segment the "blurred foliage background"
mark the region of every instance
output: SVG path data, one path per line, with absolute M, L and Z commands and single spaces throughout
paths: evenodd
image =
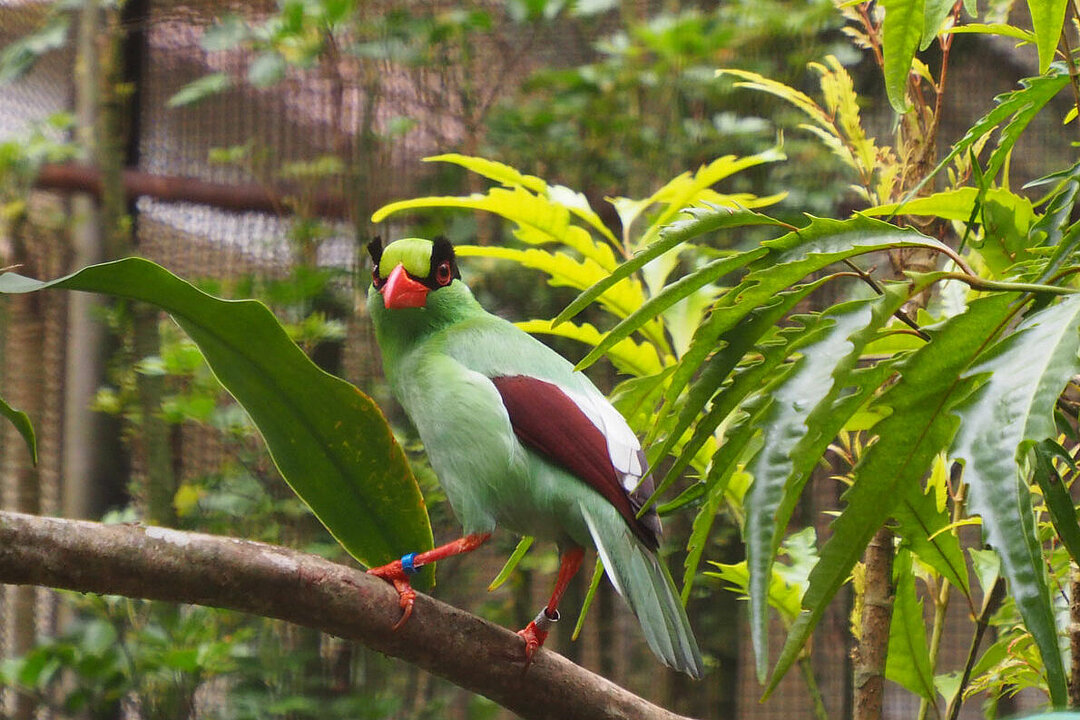
M 448 152 L 485 156 L 582 192 L 616 232 L 621 223 L 605 196 L 646 197 L 668 179 L 725 155 L 748 156 L 782 144 L 787 162 L 758 165 L 732 177 L 724 192 L 778 197 L 774 217 L 845 216 L 861 202 L 842 163 L 813 135 L 796 129 L 803 116 L 778 98 L 739 90 L 714 72 L 722 67 L 753 71 L 813 94 L 820 86 L 807 64 L 833 54 L 854 79 L 868 127 L 888 137 L 893 119 L 873 58 L 854 47 L 832 0 L 641 1 L 481 0 L 460 3 L 303 0 L 230 4 L 157 0 L 28 2 L 0 1 L 0 265 L 21 264 L 23 274 L 52 278 L 84 264 L 138 252 L 217 294 L 265 300 L 319 365 L 359 385 L 387 409 L 423 485 L 437 540 L 455 538 L 458 528 L 404 418 L 390 402 L 362 307 L 370 270 L 361 249 L 374 233 L 371 212 L 390 200 L 422 194 L 459 195 L 483 189 L 480 178 L 448 163 L 422 164 L 421 157 Z M 3 385 L 7 399 L 36 418 L 43 461 L 33 468 L 12 428 L 3 431 L 0 505 L 11 510 L 162 524 L 283 543 L 347 562 L 348 558 L 280 479 L 249 420 L 220 388 L 193 344 L 155 311 L 73 297 L 45 296 L 3 300 Z M 5 587 L 1 602 L 3 712 L 8 717 L 183 718 L 496 718 L 508 714 L 487 701 L 366 649 L 280 623 L 201 608 Z M 714 589 L 689 603 L 708 664 L 707 681 L 694 684 L 659 667 L 639 639 L 635 624 L 605 583 L 578 642 L 560 627 L 550 646 L 672 710 L 704 718 L 809 717 L 806 683 L 792 674 L 762 706 L 738 596 Z M 557 562 L 552 549 L 530 553 L 507 586 L 484 592 L 517 539 L 499 536 L 477 556 L 442 563 L 436 595 L 509 627 L 523 627 L 545 597 Z M 1033 50 L 961 36 L 951 81 L 958 88 L 941 141 L 954 140 L 1014 78 Z M 553 317 L 574 296 L 516 265 L 475 258 L 465 263 L 466 278 L 487 308 L 514 319 Z M 834 718 L 851 715 L 848 617 L 842 607 L 826 618 L 813 642 L 820 690 Z M 455 212 L 418 216 L 408 229 L 484 246 L 511 242 L 491 216 Z M 1067 144 L 1057 131 L 1035 128 L 1013 159 L 1014 178 L 1036 178 Z M 797 513 L 800 523 L 824 532 L 842 486 L 823 472 Z M 744 557 L 735 523 L 722 517 L 705 557 L 730 564 Z M 619 379 L 610 365 L 589 370 L 605 391 Z M 890 717 L 914 715 L 911 699 L 896 693 Z M 581 344 L 556 338 L 550 341 L 573 360 L 585 354 Z M 148 188 L 155 177 L 160 185 L 130 201 L 118 187 Z M 564 606 L 579 605 L 586 589 L 579 577 Z M 675 539 L 690 532 L 676 515 L 666 530 Z M 71 176 L 59 163 L 93 167 L 91 176 Z M 1000 712 L 1024 708 L 1024 695 L 1003 702 Z M 390 223 L 377 231 L 391 236 L 406 226 Z M 966 646 L 941 650 L 961 658 Z M 600 313 L 583 317 L 604 327 Z

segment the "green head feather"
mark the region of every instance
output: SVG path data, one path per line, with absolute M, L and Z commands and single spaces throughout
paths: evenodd
M 421 279 L 429 275 L 433 244 L 431 240 L 420 238 L 403 238 L 393 242 L 384 249 L 379 263 L 380 267 L 385 269 L 386 274 L 400 263 L 410 275 Z

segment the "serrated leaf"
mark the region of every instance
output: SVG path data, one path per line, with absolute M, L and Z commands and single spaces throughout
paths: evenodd
M 617 264 L 610 246 L 593 240 L 586 229 L 571 223 L 571 209 L 532 192 L 522 186 L 516 185 L 510 188 L 494 187 L 485 193 L 459 197 L 453 196 L 423 197 L 389 203 L 376 211 L 371 222 L 380 223 L 390 215 L 407 210 L 438 208 L 451 208 L 480 210 L 493 213 L 517 225 L 517 235 L 522 241 L 536 245 L 551 243 L 561 243 L 571 248 L 609 272 L 615 269 Z
M 27 293 L 51 288 L 86 291 L 148 302 L 170 313 L 201 350 L 214 374 L 248 413 L 262 435 L 281 475 L 345 549 L 368 567 L 387 563 L 407 552 L 429 550 L 434 542 L 422 497 L 405 458 L 378 406 L 354 386 L 319 369 L 290 339 L 269 310 L 258 301 L 225 301 L 206 294 L 155 264 L 137 257 L 88 267 L 61 279 L 43 282 L 11 273 L 0 275 L 0 293 Z M 417 587 L 431 586 L 431 570 L 417 576 Z
M 666 402 L 674 402 L 704 361 L 714 350 L 720 337 L 737 326 L 754 308 L 771 301 L 774 296 L 795 284 L 811 273 L 819 271 L 834 263 L 873 251 L 908 246 L 918 246 L 942 250 L 944 245 L 911 229 L 901 229 L 887 223 L 860 216 L 841 221 L 811 217 L 809 225 L 774 240 L 762 242 L 761 247 L 743 253 L 753 255 L 749 273 L 740 284 L 727 292 L 717 301 L 712 313 L 698 329 L 689 349 L 680 360 L 665 396 Z
M 984 538 L 1002 557 L 1002 569 L 1013 598 L 1042 655 L 1053 704 L 1065 704 L 1065 673 L 1057 647 L 1057 634 L 1030 494 L 1016 464 L 1032 444 L 1057 436 L 1052 412 L 1056 401 L 1069 379 L 1080 370 L 1080 297 L 1073 297 L 1029 315 L 1015 331 L 986 353 L 969 375 L 986 378 L 980 388 L 954 411 L 962 421 L 950 456 L 965 463 L 964 478 L 969 487 L 968 504 L 971 513 L 981 515 Z
M 917 597 L 911 553 L 901 549 L 894 558 L 893 575 L 895 587 L 894 601 L 890 626 L 886 668 L 886 678 L 901 685 L 913 693 L 929 701 L 933 701 L 935 697 L 934 680 L 926 637 L 926 625 L 923 613 L 923 602 Z
M 966 312 L 950 319 L 937 329 L 926 329 L 933 339 L 922 348 L 904 359 L 898 366 L 901 378 L 875 402 L 892 412 L 875 426 L 877 441 L 871 444 L 855 469 L 856 483 L 843 495 L 848 505 L 832 525 L 832 535 L 821 550 L 821 558 L 811 575 L 809 588 L 803 599 L 804 611 L 793 625 L 768 682 L 766 693 L 770 693 L 794 662 L 835 593 L 844 584 L 873 534 L 883 525 L 901 496 L 900 489 L 919 482 L 936 455 L 952 440 L 958 421 L 949 408 L 970 391 L 971 381 L 960 381 L 961 373 L 971 364 L 1009 312 L 1011 298 L 1001 293 L 971 302 Z
M 884 367 L 879 373 L 856 376 L 852 373 L 865 346 L 906 299 L 906 289 L 894 286 L 882 297 L 836 305 L 821 315 L 818 331 L 801 338 L 798 347 L 801 358 L 783 380 L 770 388 L 772 407 L 759 423 L 764 447 L 746 468 L 754 480 L 746 500 L 744 534 L 750 578 L 750 622 L 759 678 L 763 682 L 768 669 L 768 626 L 765 599 L 767 578 L 780 540 L 805 485 L 825 449 L 848 418 L 886 377 Z M 855 393 L 849 387 L 857 382 Z
M 653 344 L 637 343 L 628 337 L 614 345 L 608 352 L 608 356 L 614 366 L 621 372 L 640 377 L 654 375 L 661 372 L 664 367 Z M 569 338 L 594 346 L 602 340 L 603 336 L 595 327 L 587 323 L 579 325 L 572 323 L 564 323 L 554 328 L 552 321 L 536 319 L 516 323 L 517 327 L 531 334 L 546 334 Z
M 11 407 L 7 402 L 0 398 L 0 415 L 7 418 L 15 427 L 23 438 L 31 457 L 32 464 L 36 466 L 38 462 L 38 457 L 36 441 L 36 434 L 29 416 L 24 412 Z
M 1000 124 L 1006 121 L 1006 126 L 1000 131 L 996 147 L 988 162 L 985 174 L 991 180 L 995 178 L 1020 135 L 1031 121 L 1069 82 L 1067 69 L 1060 63 L 1052 63 L 1046 75 L 1020 80 L 1020 89 L 1001 94 L 995 97 L 996 106 L 972 125 L 964 136 L 954 144 L 951 150 L 925 178 L 909 191 L 902 204 L 911 201 L 927 182 L 960 155 L 969 151 L 975 143 Z
M 621 280 L 629 277 L 648 263 L 683 243 L 711 232 L 727 228 L 756 225 L 783 225 L 783 223 L 762 214 L 746 210 L 733 210 L 726 208 L 685 208 L 684 212 L 689 218 L 674 221 L 660 231 L 658 240 L 645 248 L 623 263 L 610 274 L 587 289 L 573 301 L 554 319 L 556 325 L 575 316 L 609 288 Z M 753 260 L 754 256 L 744 255 L 741 263 L 734 265 L 733 269 L 747 264 Z
M 884 60 L 884 77 L 887 96 L 894 110 L 901 114 L 906 113 L 910 108 L 907 97 L 908 77 L 915 54 L 920 45 L 924 26 L 924 0 L 883 0 L 885 15 L 882 28 L 882 49 Z
M 1030 14 L 1039 57 L 1039 73 L 1046 73 L 1056 53 L 1064 23 L 1067 0 L 1028 0 L 1027 4 Z
M 731 408 L 726 411 L 714 401 L 714 395 L 750 349 L 799 302 L 829 279 L 825 278 L 780 294 L 775 300 L 753 311 L 737 328 L 720 339 L 716 352 L 705 362 L 700 376 L 687 392 L 678 416 L 663 444 L 650 452 L 651 466 L 672 452 L 676 444 L 699 416 L 711 399 L 715 407 L 709 413 L 714 419 L 703 418 L 697 425 L 693 436 L 657 487 L 667 487 L 690 464 L 690 456 L 698 450 L 705 441 L 705 436 L 710 435 L 745 394 L 733 397 Z M 763 354 L 765 369 L 756 372 L 768 373 L 774 365 L 769 359 L 779 353 L 765 350 Z M 777 356 L 774 363 L 778 363 L 783 359 Z

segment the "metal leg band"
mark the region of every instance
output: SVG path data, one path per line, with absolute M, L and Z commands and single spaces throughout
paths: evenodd
M 538 614 L 532 623 L 538 631 L 546 633 L 560 618 L 560 613 L 556 610 L 553 617 L 548 615 L 547 609 L 545 606 Z

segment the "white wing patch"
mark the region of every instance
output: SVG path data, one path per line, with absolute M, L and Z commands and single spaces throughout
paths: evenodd
M 640 443 L 620 413 L 603 396 L 598 399 L 572 390 L 564 389 L 564 393 L 577 405 L 595 427 L 605 436 L 610 460 L 620 479 L 623 489 L 628 493 L 634 492 L 646 470 L 643 460 Z

